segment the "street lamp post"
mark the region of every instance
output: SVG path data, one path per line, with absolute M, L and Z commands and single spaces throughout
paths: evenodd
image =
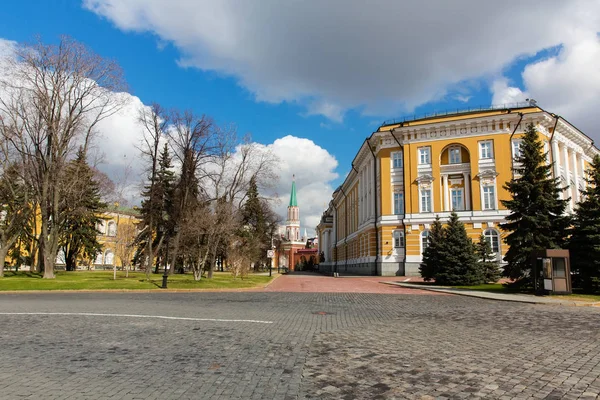
M 163 289 L 167 289 L 168 279 L 168 272 L 167 267 L 168 263 L 169 243 L 169 241 L 167 241 L 166 252 L 164 267 L 164 271 L 162 279 L 162 287 Z

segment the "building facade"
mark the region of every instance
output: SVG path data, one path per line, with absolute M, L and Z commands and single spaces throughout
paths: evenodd
M 427 246 L 430 227 L 437 215 L 445 222 L 452 210 L 456 211 L 474 242 L 483 233 L 500 262 L 507 250 L 499 225 L 509 213 L 500 201 L 511 197 L 503 185 L 512 178 L 514 158 L 520 150 L 521 138 L 528 124 L 533 124 L 544 144 L 548 163 L 553 165 L 553 175 L 560 178 L 565 188 L 562 198 L 571 198 L 567 212 L 572 212 L 583 188 L 586 167 L 599 152 L 592 140 L 563 118 L 539 108 L 532 102 L 509 108 L 478 110 L 385 124 L 364 141 L 352 163 L 352 169 L 341 186 L 336 189 L 317 229 L 320 249 L 326 260 L 319 265 L 322 272 L 346 272 L 369 275 L 418 275 L 423 252 Z

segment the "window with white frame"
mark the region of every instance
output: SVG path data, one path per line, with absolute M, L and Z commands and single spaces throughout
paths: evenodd
M 513 159 L 515 159 L 521 156 L 522 139 L 513 139 L 512 143 L 512 147 Z
M 395 249 L 402 248 L 405 246 L 404 236 L 404 232 L 400 230 L 395 230 L 393 233 L 393 241 L 394 247 Z
M 429 189 L 421 189 L 421 212 L 423 213 L 432 212 L 431 201 L 431 190 Z
M 404 214 L 404 194 L 402 193 L 395 193 L 393 194 L 394 198 L 394 214 L 396 215 L 400 215 Z
M 418 149 L 419 157 L 419 164 L 422 165 L 427 165 L 431 164 L 431 153 L 430 155 L 431 150 L 430 147 L 421 147 Z
M 104 264 L 107 265 L 113 265 L 114 261 L 114 253 L 110 249 L 105 251 Z
M 485 185 L 482 187 L 483 199 L 483 209 L 486 210 L 492 210 L 496 208 L 495 195 L 495 189 L 494 185 Z
M 499 253 L 500 251 L 500 237 L 498 231 L 494 230 L 496 229 L 487 229 L 484 233 L 484 237 L 486 241 L 490 244 L 491 249 L 493 253 Z
M 449 150 L 449 163 L 452 164 L 459 164 L 462 162 L 461 153 L 461 148 L 459 147 L 451 147 Z
M 116 236 L 116 232 L 117 226 L 115 222 L 113 221 L 109 221 L 108 224 L 107 235 L 110 236 Z
M 452 210 L 456 211 L 460 211 L 464 210 L 464 206 L 463 189 L 461 188 L 451 188 L 450 190 L 451 198 Z
M 421 245 L 422 253 L 428 248 L 429 244 L 430 231 L 428 230 L 424 230 L 421 234 Z
M 403 167 L 403 155 L 401 151 L 397 151 L 392 153 L 392 168 L 394 169 L 398 169 Z
M 490 139 L 489 141 L 483 141 L 479 142 L 480 158 L 481 159 L 493 159 L 493 143 Z

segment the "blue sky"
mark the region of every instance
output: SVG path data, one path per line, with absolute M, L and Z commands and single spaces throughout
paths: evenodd
M 366 8 L 361 0 L 281 3 L 273 0 L 237 2 L 135 0 L 5 1 L 0 11 L 0 39 L 26 43 L 39 33 L 45 42 L 53 42 L 63 33 L 83 42 L 104 57 L 115 58 L 124 69 L 130 92 L 146 105 L 152 102 L 211 115 L 218 123 L 235 123 L 240 133 L 251 133 L 254 141 L 268 146 L 279 139 L 280 149 L 295 149 L 285 142 L 302 138 L 299 162 L 282 150 L 283 165 L 279 193 L 285 198 L 291 173 L 299 177 L 299 200 L 305 202 L 306 223 L 311 228 L 332 191 L 343 179 L 361 143 L 385 119 L 444 110 L 483 106 L 496 102 L 519 101 L 532 96 L 545 108 L 561 114 L 593 137 L 598 135 L 593 117 L 597 109 L 600 81 L 598 32 L 600 1 L 531 1 L 526 4 L 513 0 L 501 5 L 482 5 L 478 1 L 460 0 L 450 6 L 443 0 L 430 0 L 421 5 L 395 1 L 380 1 Z M 302 193 L 311 181 L 320 187 Z

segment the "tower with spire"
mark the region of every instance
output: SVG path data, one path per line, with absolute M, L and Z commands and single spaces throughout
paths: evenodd
M 296 192 L 295 175 L 293 175 L 292 188 L 291 187 L 290 201 L 287 209 L 286 232 L 286 239 L 289 241 L 300 241 L 300 226 L 299 209 L 296 196 Z
M 299 267 L 309 265 L 314 265 L 318 263 L 318 249 L 307 245 L 308 238 L 306 229 L 301 237 L 299 209 L 296 190 L 295 175 L 293 175 L 289 204 L 287 210 L 287 217 L 285 225 L 285 233 L 281 236 L 282 241 L 277 250 L 276 263 L 278 268 L 281 266 L 287 268 L 292 271 Z

